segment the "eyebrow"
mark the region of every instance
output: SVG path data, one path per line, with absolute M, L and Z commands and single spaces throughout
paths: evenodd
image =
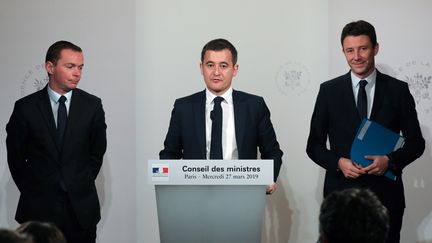
M 64 63 L 64 65 L 68 65 L 77 66 L 83 67 L 85 65 L 83 64 L 78 65 L 76 64 L 71 62 L 69 63 Z
M 216 64 L 224 64 L 229 65 L 229 63 L 224 61 Z M 209 64 L 210 63 L 215 64 L 215 62 L 213 61 L 208 61 L 204 64 Z

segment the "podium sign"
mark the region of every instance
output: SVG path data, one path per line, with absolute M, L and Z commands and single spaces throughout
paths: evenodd
M 149 160 L 149 183 L 155 184 L 160 236 L 160 243 L 236 243 L 240 242 L 261 243 L 262 221 L 266 199 L 265 188 L 273 182 L 273 160 L 234 160 L 230 161 L 216 160 Z
M 270 185 L 273 181 L 273 160 L 149 160 L 148 167 L 149 177 L 149 183 L 157 185 Z

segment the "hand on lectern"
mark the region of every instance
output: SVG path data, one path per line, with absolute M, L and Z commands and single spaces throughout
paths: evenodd
M 273 183 L 268 186 L 267 186 L 266 190 L 266 194 L 271 194 L 276 190 L 277 186 L 277 185 L 274 181 Z

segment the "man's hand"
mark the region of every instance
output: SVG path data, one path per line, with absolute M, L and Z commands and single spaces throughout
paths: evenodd
M 273 182 L 273 183 L 268 186 L 267 186 L 266 190 L 266 194 L 271 194 L 276 190 L 277 186 L 275 182 Z
M 367 173 L 366 170 L 359 165 L 355 163 L 349 159 L 341 157 L 338 162 L 339 169 L 340 169 L 346 178 L 351 179 L 355 179 L 361 176 L 362 175 Z
M 371 164 L 363 169 L 369 174 L 378 176 L 382 176 L 388 168 L 389 164 L 389 158 L 386 156 L 365 156 L 366 159 L 372 161 L 372 164 Z

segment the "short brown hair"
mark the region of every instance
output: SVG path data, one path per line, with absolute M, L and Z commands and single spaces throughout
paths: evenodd
M 65 49 L 69 49 L 78 52 L 82 52 L 82 49 L 78 46 L 72 43 L 67 41 L 61 40 L 62 41 L 58 41 L 53 44 L 48 48 L 45 60 L 45 62 L 51 62 L 55 65 L 60 58 L 61 52 L 61 51 Z

